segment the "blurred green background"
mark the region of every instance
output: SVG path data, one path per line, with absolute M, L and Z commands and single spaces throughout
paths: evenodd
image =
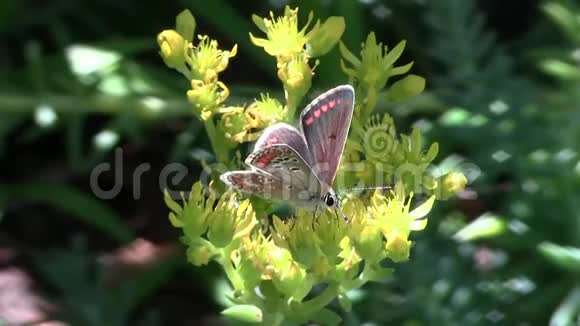
M 211 159 L 203 129 L 192 115 L 185 94 L 190 85 L 164 65 L 157 52 L 156 34 L 173 26 L 176 14 L 188 7 L 197 18 L 197 32 L 217 38 L 222 48 L 240 47 L 222 78 L 231 89 L 230 101 L 247 103 L 264 91 L 282 99 L 273 59 L 249 42 L 248 31 L 256 32 L 250 14 L 281 13 L 288 2 L 277 0 L 244 2 L 181 0 L 170 3 L 147 1 L 2 0 L 0 10 L 0 325 L 54 325 L 222 325 L 219 313 L 225 303 L 226 284 L 217 265 L 199 269 L 186 264 L 177 231 L 170 226 L 162 196 L 163 182 L 178 190 L 187 190 L 200 175 L 200 159 Z M 399 266 L 393 278 L 354 293 L 353 311 L 345 313 L 335 306 L 347 325 L 580 325 L 580 5 L 577 1 L 421 0 L 302 0 L 288 3 L 299 8 L 304 23 L 310 9 L 320 18 L 338 14 L 346 19 L 345 45 L 354 50 L 371 30 L 389 47 L 407 39 L 403 61 L 415 61 L 412 72 L 427 78 L 427 92 L 401 106 L 379 103 L 379 111 L 392 113 L 401 133 L 419 125 L 429 140 L 441 144 L 437 170 L 461 169 L 470 180 L 468 188 L 455 199 L 436 206 L 426 231 L 417 236 L 410 261 Z M 339 49 L 332 50 L 315 70 L 314 89 L 322 90 L 347 81 L 339 68 Z M 164 166 L 177 163 L 188 169 L 188 177 L 174 185 Z

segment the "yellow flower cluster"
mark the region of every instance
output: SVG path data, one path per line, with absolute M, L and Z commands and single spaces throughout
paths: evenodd
M 183 242 L 188 246 L 188 258 L 194 265 L 205 265 L 212 259 L 221 264 L 232 282 L 234 289 L 232 300 L 237 303 L 249 304 L 263 311 L 270 311 L 270 305 L 276 304 L 276 310 L 301 322 L 314 319 L 313 301 L 303 299 L 311 292 L 313 286 L 320 283 L 333 284 L 333 297 L 341 295 L 369 281 L 378 280 L 389 274 L 391 270 L 381 267 L 380 263 L 386 258 L 398 263 L 409 259 L 411 242 L 408 238 L 410 232 L 424 229 L 427 223 L 426 216 L 434 202 L 434 196 L 415 209 L 410 211 L 411 196 L 405 193 L 404 187 L 401 183 L 386 195 L 376 192 L 368 200 L 352 197 L 345 199 L 344 211 L 352 219 L 349 225 L 334 212 L 327 211 L 316 217 L 310 211 L 299 211 L 293 219 L 286 222 L 275 216 L 272 227 L 265 229 L 259 226 L 254 209 L 249 200 L 240 201 L 234 193 L 227 193 L 218 199 L 197 181 L 182 207 L 166 194 L 165 198 L 167 205 L 171 208 L 170 219 L 174 226 L 184 230 Z M 317 309 L 323 309 L 328 302 L 324 300 Z M 344 296 L 342 300 L 345 305 L 348 301 Z M 260 290 L 261 295 L 256 295 L 256 289 Z
M 323 24 L 318 20 L 310 30 L 308 29 L 313 19 L 313 13 L 310 12 L 306 25 L 300 29 L 298 25 L 298 8 L 292 9 L 286 5 L 284 15 L 276 18 L 271 11 L 269 18 L 263 18 L 256 15 L 252 15 L 252 20 L 259 29 L 266 34 L 266 38 L 259 38 L 250 33 L 250 39 L 257 46 L 261 47 L 270 55 L 277 59 L 277 74 L 283 85 L 286 95 L 289 117 L 293 117 L 297 106 L 310 88 L 314 69 L 309 62 L 311 58 L 322 56 L 331 50 L 337 43 L 344 32 L 345 26 L 343 17 L 330 17 Z
M 256 201 L 244 200 L 231 190 L 219 197 L 196 181 L 188 197 L 182 196 L 180 205 L 166 193 L 165 200 L 171 211 L 169 218 L 173 226 L 182 229 L 189 261 L 195 265 L 204 265 L 213 260 L 221 265 L 234 289 L 229 298 L 236 306 L 224 310 L 224 315 L 240 320 L 275 325 L 288 321 L 303 324 L 310 321 L 321 324 L 339 324 L 340 316 L 325 307 L 336 298 L 346 311 L 352 307 L 346 292 L 360 287 L 367 282 L 384 280 L 393 270 L 381 266 L 382 261 L 402 262 L 409 259 L 412 242 L 409 238 L 411 232 L 423 230 L 427 223 L 427 216 L 436 199 L 447 199 L 463 189 L 467 180 L 461 173 L 453 172 L 435 179 L 427 169 L 438 153 L 438 143 L 433 143 L 424 151 L 424 141 L 420 131 L 414 128 L 409 135 L 398 135 L 392 117 L 387 114 L 372 116 L 378 100 L 390 77 L 406 74 L 413 64 L 394 66 L 405 47 L 404 40 L 391 50 L 376 41 L 374 33 L 370 33 L 357 58 L 341 43 L 342 69 L 355 87 L 357 97 L 351 135 L 344 154 L 338 180 L 346 180 L 347 185 L 393 185 L 389 191 L 372 193 L 361 197 L 350 195 L 342 200 L 343 211 L 351 220 L 348 224 L 333 210 L 314 212 L 299 210 L 287 221 L 273 215 L 271 223 L 260 222 L 256 216 L 267 218 L 269 212 Z M 231 162 L 229 151 L 239 143 L 257 140 L 260 130 L 279 121 L 292 118 L 299 103 L 310 87 L 314 68 L 309 61 L 328 52 L 338 43 L 345 29 L 344 18 L 331 16 L 322 24 L 319 20 L 309 29 L 314 18 L 311 12 L 305 27 L 299 28 L 297 10 L 286 6 L 283 17 L 276 17 L 272 12 L 266 19 L 253 15 L 252 20 L 266 36 L 262 39 L 250 34 L 251 41 L 276 59 L 278 76 L 284 86 L 286 104 L 264 95 L 247 106 L 224 106 L 229 90 L 218 78 L 237 51 L 236 45 L 229 51 L 220 50 L 216 41 L 200 35 L 196 44 L 192 44 L 195 22 L 188 10 L 177 16 L 176 29 L 163 31 L 158 37 L 161 56 L 169 67 L 177 70 L 190 80 L 191 88 L 186 95 L 196 109 L 196 115 L 204 122 L 218 162 Z M 389 86 L 384 98 L 397 101 L 419 94 L 425 86 L 424 78 L 408 75 Z M 428 193 L 430 198 L 412 210 L 411 205 L 414 193 Z M 320 284 L 327 285 L 321 293 L 314 294 L 313 287 Z M 349 164 L 360 164 L 358 169 L 344 168 Z M 214 125 L 214 114 L 219 114 L 221 119 Z

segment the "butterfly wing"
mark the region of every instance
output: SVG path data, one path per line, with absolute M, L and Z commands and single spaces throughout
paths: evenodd
M 283 190 L 283 181 L 279 178 L 260 170 L 253 170 L 249 171 L 232 171 L 221 174 L 220 179 L 229 186 L 239 190 L 243 192 L 257 195 L 266 199 L 280 199 L 284 197 Z
M 285 144 L 276 144 L 258 149 L 251 153 L 245 161 L 253 170 L 247 171 L 238 171 L 228 172 L 222 175 L 221 179 L 227 184 L 244 192 L 255 194 L 268 199 L 289 201 L 297 206 L 308 207 L 317 206 L 321 197 L 321 184 L 309 166 L 299 154 L 291 147 Z
M 319 96 L 306 107 L 301 114 L 300 118 L 302 130 L 311 156 L 311 165 L 315 172 L 326 187 L 330 188 L 333 184 L 345 145 L 351 123 L 354 107 L 354 89 L 349 85 L 342 85 L 328 91 Z
M 265 129 L 257 141 L 254 147 L 254 151 L 258 151 L 264 148 L 279 144 L 286 144 L 297 152 L 303 159 L 306 163 L 310 165 L 311 159 L 303 134 L 296 128 L 286 123 L 279 123 L 272 125 Z

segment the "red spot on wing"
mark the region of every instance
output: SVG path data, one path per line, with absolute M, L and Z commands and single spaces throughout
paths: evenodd
M 306 119 L 305 120 L 306 125 L 310 125 L 313 124 L 314 120 L 312 116 L 311 116 Z
M 326 105 L 322 105 L 321 109 L 323 112 L 327 112 L 328 108 L 328 106 Z
M 328 104 L 330 108 L 333 108 L 335 106 L 336 102 L 333 100 L 328 103 Z
M 317 110 L 313 112 L 313 113 L 316 118 L 320 117 L 320 110 Z
M 279 139 L 278 137 L 274 136 L 270 138 L 268 142 L 269 146 L 270 145 L 278 143 Z
M 272 151 L 265 154 L 261 157 L 259 158 L 258 163 L 258 167 L 262 168 L 266 166 L 273 158 L 277 157 L 280 153 L 279 151 Z

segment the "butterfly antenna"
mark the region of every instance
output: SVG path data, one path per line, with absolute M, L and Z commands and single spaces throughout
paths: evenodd
M 376 186 L 372 187 L 358 187 L 348 188 L 342 191 L 349 193 L 355 191 L 374 190 L 381 190 L 392 189 L 392 186 Z

